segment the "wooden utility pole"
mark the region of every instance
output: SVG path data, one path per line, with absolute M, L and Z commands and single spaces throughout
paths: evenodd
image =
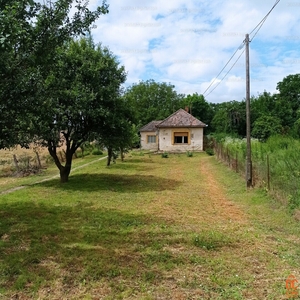
M 247 146 L 246 167 L 246 182 L 247 188 L 253 187 L 252 186 L 252 170 L 251 149 L 251 130 L 250 125 L 251 127 L 250 118 L 250 72 L 249 51 L 249 34 L 246 34 L 245 42 L 246 66 L 246 128 Z

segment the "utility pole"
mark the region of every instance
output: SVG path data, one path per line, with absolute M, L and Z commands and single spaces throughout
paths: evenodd
M 246 182 L 247 188 L 253 187 L 252 186 L 252 170 L 251 149 L 251 130 L 250 125 L 251 127 L 250 118 L 250 78 L 249 47 L 249 34 L 246 34 L 245 40 L 246 68 L 246 130 L 247 146 L 246 167 Z

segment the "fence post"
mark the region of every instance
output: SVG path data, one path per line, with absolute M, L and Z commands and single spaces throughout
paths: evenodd
M 17 158 L 15 154 L 13 154 L 14 163 L 17 170 L 18 171 L 19 171 L 19 167 Z
M 40 170 L 42 167 L 42 166 L 38 151 L 35 151 L 36 157 L 37 157 L 38 167 Z
M 267 183 L 268 191 L 270 191 L 270 167 L 269 156 L 267 153 Z

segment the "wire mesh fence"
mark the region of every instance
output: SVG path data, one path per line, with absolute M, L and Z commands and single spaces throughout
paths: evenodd
M 255 141 L 251 143 L 252 153 L 252 185 L 254 186 L 263 188 L 284 204 L 288 205 L 292 208 L 300 207 L 300 141 L 290 142 L 286 145 L 277 146 Z M 214 151 L 217 158 L 222 161 L 234 171 L 240 174 L 245 178 L 246 170 L 246 143 L 244 140 L 232 139 L 227 140 L 220 142 L 214 141 Z

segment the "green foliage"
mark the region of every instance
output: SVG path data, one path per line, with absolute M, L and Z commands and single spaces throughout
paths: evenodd
M 211 148 L 207 148 L 205 151 L 208 155 L 213 156 L 214 154 L 214 150 Z
M 187 151 L 186 154 L 187 157 L 193 157 L 193 152 L 191 151 Z
M 102 151 L 98 149 L 94 149 L 92 152 L 93 155 L 103 155 L 103 151 Z
M 278 135 L 276 136 L 272 136 L 263 143 L 253 138 L 251 142 L 252 154 L 252 162 L 255 173 L 257 184 L 267 188 L 268 175 L 270 177 L 270 192 L 282 202 L 287 205 L 292 209 L 299 208 L 300 200 L 300 192 L 298 187 L 300 186 L 300 151 L 300 141 L 287 136 L 287 137 Z M 241 166 L 244 165 L 246 157 L 246 139 L 237 139 L 227 138 L 218 145 L 223 147 L 222 148 L 225 155 L 234 159 L 238 158 L 238 163 L 243 171 L 243 173 L 245 168 Z M 267 172 L 267 161 L 269 160 L 270 175 Z
M 169 156 L 168 152 L 163 152 L 161 155 L 162 158 L 168 158 Z
M 8 2 L 3 0 L 0 4 L 0 79 L 0 108 L 1 112 L 0 127 L 0 148 L 7 147 L 17 144 L 28 145 L 37 132 L 28 131 L 32 126 L 32 116 L 39 112 L 40 107 L 46 106 L 44 100 L 45 80 L 57 66 L 57 49 L 74 37 L 89 31 L 89 27 L 100 15 L 108 12 L 108 7 L 104 1 L 94 12 L 88 8 L 88 1 L 84 1 L 60 0 L 52 2 L 48 1 L 44 2 L 31 0 L 19 1 L 14 0 Z M 72 16 L 69 15 L 72 7 Z M 10 116 L 14 115 L 14 121 Z
M 186 105 L 189 109 L 189 112 L 195 117 L 204 123 L 208 125 L 210 125 L 205 130 L 206 135 L 207 134 L 211 131 L 211 127 L 210 127 L 213 117 L 214 113 L 212 105 L 206 101 L 203 95 L 200 95 L 196 93 L 195 93 L 191 95 L 187 95 L 185 99 L 183 100 L 184 104 L 185 107 Z
M 253 129 L 251 134 L 254 138 L 258 138 L 261 141 L 266 141 L 270 136 L 280 134 L 282 131 L 281 120 L 276 117 L 271 116 L 267 115 L 263 115 L 257 119 L 254 123 Z
M 212 128 L 214 132 L 219 133 L 223 133 L 232 135 L 245 136 L 246 134 L 245 130 L 246 128 L 246 106 L 244 101 L 241 102 L 235 101 L 228 102 L 222 103 L 215 105 L 215 111 L 214 116 L 212 120 Z
M 140 127 L 145 125 L 150 122 L 154 120 L 160 120 L 164 119 L 177 110 L 182 107 L 183 95 L 179 94 L 175 91 L 175 86 L 164 82 L 162 83 L 158 83 L 153 80 L 148 80 L 146 81 L 140 81 L 139 83 L 135 84 L 128 88 L 125 94 L 125 99 L 129 106 L 132 106 L 134 112 L 136 124 Z

